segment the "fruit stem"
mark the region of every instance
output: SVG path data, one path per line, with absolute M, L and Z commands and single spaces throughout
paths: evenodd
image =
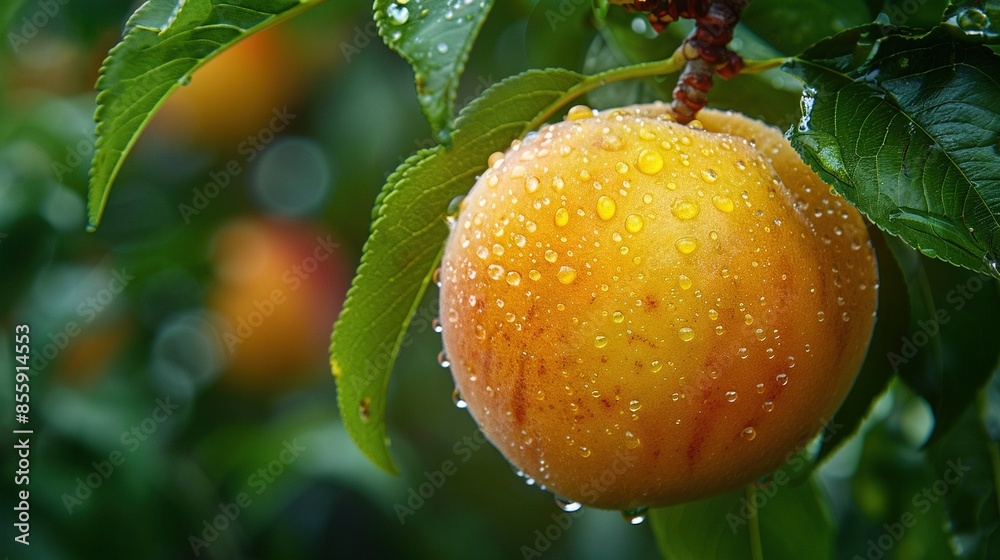
M 680 123 L 687 123 L 694 119 L 697 112 L 707 104 L 709 90 L 713 84 L 715 72 L 726 80 L 738 73 L 744 68 L 743 59 L 727 47 L 742 11 L 750 0 L 714 0 L 708 4 L 707 10 L 696 18 L 696 26 L 682 44 L 681 50 L 688 61 L 673 92 L 673 108 Z
M 671 57 L 662 60 L 613 69 L 589 76 L 575 86 L 569 89 L 558 98 L 544 111 L 529 122 L 522 132 L 522 136 L 528 132 L 539 128 L 545 122 L 555 115 L 560 109 L 573 100 L 588 92 L 605 85 L 630 79 L 645 78 L 673 73 L 679 71 L 687 61 L 679 48 Z
M 748 520 L 748 527 L 750 538 L 750 547 L 753 560 L 763 560 L 764 558 L 762 549 L 759 511 L 755 508 Z M 746 501 L 750 504 L 755 504 L 755 495 L 757 491 L 757 486 L 754 481 L 746 485 Z

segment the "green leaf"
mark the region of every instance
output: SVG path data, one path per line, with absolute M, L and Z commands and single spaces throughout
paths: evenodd
M 493 0 L 474 0 L 470 2 L 453 2 L 449 0 L 401 2 L 389 0 L 375 0 L 375 18 L 380 34 L 387 45 L 402 56 L 414 69 L 418 101 L 433 130 L 442 140 L 446 139 L 453 115 L 459 80 L 474 42 L 493 4 Z
M 811 44 L 843 30 L 870 22 L 874 17 L 864 0 L 756 0 L 748 4 L 741 16 L 741 22 L 784 54 L 789 55 L 800 53 Z
M 972 42 L 978 42 L 994 44 L 1000 43 L 1000 0 L 958 0 L 951 3 L 945 11 L 942 20 L 943 27 L 955 37 Z
M 668 560 L 748 560 L 752 558 L 750 533 L 754 515 L 758 517 L 762 553 L 767 560 L 800 559 L 806 557 L 819 560 L 832 559 L 834 550 L 834 535 L 833 524 L 823 495 L 812 481 L 796 486 L 786 477 L 774 480 L 755 489 L 754 494 L 749 495 L 742 490 L 695 502 L 650 510 L 650 522 L 662 557 Z
M 900 237 L 925 254 L 976 271 L 998 274 L 994 239 L 1000 231 L 1000 176 L 995 172 L 1000 164 L 1000 81 L 1000 57 L 984 46 L 954 43 L 941 31 L 918 37 L 884 34 L 892 29 L 873 25 L 848 31 L 815 46 L 785 65 L 785 70 L 801 78 L 807 87 L 802 98 L 803 115 L 798 127 L 789 132 L 792 144 L 807 163 L 882 229 Z
M 899 338 L 887 358 L 892 367 L 913 390 L 928 402 L 935 415 L 935 426 L 928 445 L 944 436 L 975 401 L 978 390 L 986 383 L 1000 358 L 1000 327 L 994 319 L 1000 310 L 1000 294 L 996 280 L 943 264 L 936 260 L 924 258 L 899 241 L 889 238 L 889 244 L 903 273 L 910 300 L 910 321 L 908 334 Z
M 357 273 L 331 339 L 331 364 L 337 381 L 340 410 L 349 434 L 371 460 L 388 472 L 397 472 L 387 449 L 385 410 L 389 377 L 410 320 L 431 279 L 448 232 L 445 219 L 450 200 L 467 193 L 478 174 L 485 170 L 490 153 L 506 150 L 512 141 L 537 125 L 536 118 L 547 111 L 571 89 L 585 81 L 582 75 L 562 70 L 532 71 L 508 79 L 488 89 L 483 95 L 463 110 L 456 123 L 452 147 L 439 146 L 419 152 L 407 160 L 390 176 L 376 202 L 371 232 Z
M 139 135 L 171 92 L 187 82 L 194 71 L 233 44 L 262 29 L 298 13 L 322 0 L 149 0 L 137 9 L 127 23 L 122 40 L 110 52 L 102 67 L 96 87 L 99 91 L 95 115 L 97 140 L 90 175 L 90 189 L 88 205 L 89 229 L 94 230 L 98 225 L 113 182 Z

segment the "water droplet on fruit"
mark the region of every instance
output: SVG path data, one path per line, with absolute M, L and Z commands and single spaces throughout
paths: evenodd
M 595 337 L 594 345 L 598 348 L 602 348 L 606 346 L 608 342 L 608 337 L 601 335 Z
M 690 327 L 681 327 L 678 331 L 678 335 L 680 339 L 686 342 L 691 341 L 695 336 L 694 330 Z
M 637 166 L 640 171 L 645 174 L 652 175 L 657 173 L 662 169 L 664 162 L 662 157 L 658 151 L 648 149 L 640 152 L 637 161 Z
M 749 326 L 753 323 L 754 319 L 752 315 L 748 313 L 746 314 L 745 315 L 744 320 L 745 324 Z
M 622 323 L 624 320 L 624 314 L 620 311 L 617 311 L 613 312 L 612 317 L 613 322 L 618 323 Z
M 681 253 L 686 254 L 690 254 L 694 252 L 697 247 L 697 240 L 693 237 L 687 236 L 679 238 L 675 241 L 675 246 Z
M 679 285 L 682 289 L 687 290 L 691 288 L 693 284 L 692 280 L 688 276 L 681 274 L 678 278 Z
M 506 282 L 512 286 L 516 286 L 520 284 L 521 280 L 520 274 L 514 271 L 509 271 L 506 276 Z
M 658 360 L 653 360 L 650 365 L 653 372 L 659 372 L 662 368 L 662 363 Z
M 646 204 L 651 204 L 653 201 L 653 197 L 651 194 L 647 193 L 648 194 L 643 195 L 643 202 Z
M 499 280 L 503 276 L 504 272 L 504 268 L 497 264 L 492 264 L 488 266 L 487 271 L 489 277 L 494 280 Z
M 677 218 L 683 220 L 689 220 L 695 218 L 699 213 L 700 209 L 697 203 L 693 200 L 689 198 L 678 198 L 673 204 L 671 208 L 671 213 Z
M 727 391 L 725 394 L 725 399 L 729 402 L 731 403 L 736 401 L 738 396 L 736 391 Z
M 701 172 L 701 175 L 704 180 L 709 183 L 713 183 L 717 180 L 718 176 L 717 172 L 712 169 L 706 169 Z
M 628 407 L 631 412 L 636 412 L 641 409 L 641 405 L 640 401 L 634 399 L 632 400 L 631 400 Z
M 762 394 L 764 391 L 764 385 L 763 383 L 760 383 L 756 384 L 757 393 Z
M 462 397 L 458 388 L 456 387 L 453 391 L 452 395 L 452 399 L 454 404 L 457 408 L 464 409 L 467 407 L 467 403 Z
M 441 367 L 446 368 L 450 367 L 450 362 L 445 351 L 443 349 L 437 356 L 438 363 Z
M 571 267 L 567 266 L 562 266 L 557 273 L 557 278 L 562 284 L 567 285 L 571 283 L 576 279 L 577 275 L 576 270 Z
M 713 320 L 717 320 L 719 316 L 718 312 L 714 309 L 710 309 L 709 308 L 708 313 L 709 318 Z
M 566 120 L 572 121 L 590 118 L 594 116 L 594 111 L 590 107 L 583 105 L 577 105 L 569 109 L 566 116 Z
M 764 329 L 758 328 L 754 330 L 756 338 L 760 341 L 764 341 L 766 339 L 766 335 L 763 330 Z
M 788 377 L 787 374 L 783 373 L 778 373 L 775 379 L 779 386 L 783 386 L 787 385 L 788 381 Z
M 766 401 L 762 404 L 762 408 L 765 412 L 769 412 L 773 411 L 774 407 L 774 403 L 771 401 Z
M 643 507 L 635 508 L 621 511 L 623 517 L 630 525 L 637 525 L 641 524 L 645 521 L 647 508 Z
M 614 215 L 616 210 L 616 205 L 613 199 L 607 196 L 601 196 L 597 202 L 597 211 L 598 215 L 601 219 L 606 221 L 611 219 Z
M 557 226 L 561 227 L 567 225 L 570 217 L 569 213 L 567 209 L 562 207 L 557 209 L 554 216 L 554 221 Z
M 625 436 L 626 440 L 625 441 L 627 448 L 631 449 L 635 449 L 640 445 L 640 441 L 638 437 L 634 435 L 631 431 L 626 431 Z
M 582 504 L 568 499 L 557 496 L 556 495 L 554 499 L 558 508 L 565 512 L 569 513 L 578 511 L 582 508 Z
M 823 322 L 825 319 L 825 314 L 823 311 L 819 311 L 818 313 L 817 311 L 817 319 L 819 322 Z
M 538 281 L 541 277 L 541 273 L 537 270 L 536 269 L 532 269 L 528 272 L 528 276 L 531 280 L 536 281 Z
M 587 458 L 591 455 L 591 451 L 589 448 L 585 447 L 580 447 L 578 451 L 581 457 Z
M 756 436 L 756 430 L 752 427 L 747 427 L 741 432 L 741 436 L 748 441 L 752 441 Z
M 549 263 L 553 263 L 558 259 L 558 255 L 555 251 L 550 249 L 545 251 L 544 255 L 544 259 Z
M 632 214 L 627 217 L 625 222 L 626 230 L 634 234 L 640 232 L 644 226 L 644 222 L 642 218 L 638 215 Z
M 733 211 L 735 207 L 733 200 L 731 198 L 719 195 L 715 195 L 717 196 L 713 196 L 712 201 L 715 207 L 721 211 L 728 213 Z
M 748 356 L 748 349 L 745 347 L 740 347 L 737 352 L 737 356 L 742 359 L 746 359 Z

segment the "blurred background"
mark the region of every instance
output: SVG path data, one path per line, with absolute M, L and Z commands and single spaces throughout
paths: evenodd
M 629 526 L 617 512 L 585 510 L 548 536 L 558 510 L 550 495 L 524 483 L 491 445 L 483 444 L 469 415 L 452 404 L 453 382 L 435 359 L 442 345 L 430 324 L 437 313 L 435 292 L 421 305 L 393 377 L 388 421 L 402 477 L 389 477 L 363 458 L 341 426 L 327 356 L 328 339 L 368 232 L 370 209 L 386 176 L 413 151 L 436 143 L 415 100 L 412 70 L 376 36 L 369 3 L 328 2 L 239 44 L 200 70 L 171 97 L 142 136 L 121 170 L 98 232 L 85 233 L 86 178 L 94 148 L 95 83 L 101 63 L 138 3 L 126 0 L 52 1 L 53 15 L 31 0 L 0 7 L 6 38 L 0 54 L 0 339 L 3 460 L 0 554 L 14 558 L 655 558 L 656 548 L 649 526 Z M 531 67 L 561 66 L 588 72 L 668 55 L 690 27 L 679 25 L 657 38 L 643 19 L 614 9 L 607 22 L 595 22 L 589 1 L 498 1 L 470 58 L 458 98 L 460 107 L 505 77 Z M 935 479 L 917 451 L 933 426 L 928 407 L 900 386 L 884 395 L 865 429 L 817 475 L 831 499 L 840 557 L 865 556 L 866 540 L 882 534 L 885 520 L 898 518 L 914 492 Z M 13 327 L 24 322 L 31 328 L 31 546 L 13 544 L 13 428 Z M 775 71 L 736 79 L 713 90 L 713 105 L 736 108 L 785 128 L 798 119 L 799 83 Z M 763 41 L 748 27 L 741 27 L 734 45 L 753 59 L 798 52 L 813 41 L 858 23 L 821 1 L 831 15 Z M 625 83 L 597 91 L 587 101 L 596 108 L 667 97 L 674 81 Z M 948 558 L 954 553 L 942 531 L 910 531 L 889 557 Z M 934 22 L 945 3 L 928 0 L 926 20 Z M 943 505 L 935 503 L 928 529 L 944 523 Z M 439 475 L 446 460 L 455 464 L 455 474 Z

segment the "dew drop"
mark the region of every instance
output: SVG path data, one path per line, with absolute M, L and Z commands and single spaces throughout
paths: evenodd
M 446 368 L 450 367 L 450 362 L 445 351 L 443 350 L 437 355 L 437 360 L 439 364 L 442 368 Z
M 774 407 L 774 403 L 771 401 L 765 401 L 762 405 L 762 410 L 766 411 L 764 412 L 769 412 L 773 411 Z
M 637 160 L 637 166 L 640 171 L 645 174 L 652 175 L 657 173 L 663 168 L 664 162 L 662 157 L 658 151 L 647 149 L 641 151 Z
M 516 286 L 520 284 L 521 280 L 520 274 L 514 271 L 509 271 L 506 276 L 506 282 L 512 286 Z
M 643 202 L 646 204 L 651 204 L 653 201 L 653 196 L 648 193 L 643 196 Z
M 678 283 L 682 289 L 687 290 L 691 288 L 693 283 L 691 279 L 687 275 L 681 274 L 678 278 Z
M 658 360 L 653 360 L 650 364 L 651 368 L 654 373 L 659 372 L 662 368 L 662 363 Z
M 746 315 L 745 313 L 744 321 L 747 326 L 752 325 L 754 320 L 753 316 L 751 314 L 747 313 Z
M 625 444 L 628 449 L 635 449 L 640 445 L 640 441 L 638 437 L 634 435 L 631 431 L 626 431 L 625 436 Z
M 630 525 L 637 525 L 641 524 L 645 521 L 647 508 L 643 507 L 635 508 L 621 511 L 623 517 Z
M 454 405 L 458 408 L 462 409 L 467 408 L 467 403 L 462 397 L 458 388 L 453 389 L 452 398 Z
M 404 6 L 397 5 L 396 3 L 392 3 L 387 7 L 386 12 L 389 17 L 391 22 L 395 25 L 403 25 L 409 20 L 409 10 Z
M 694 252 L 697 247 L 697 241 L 694 237 L 688 236 L 678 238 L 675 242 L 675 246 L 680 253 L 684 254 L 690 254 Z
M 591 455 L 591 451 L 589 448 L 585 447 L 580 447 L 578 451 L 581 457 L 587 458 Z
M 634 399 L 632 400 L 631 400 L 628 407 L 631 412 L 636 412 L 641 409 L 641 405 L 640 401 Z
M 714 309 L 710 309 L 709 308 L 708 313 L 709 318 L 713 320 L 717 320 L 719 316 L 718 312 Z
M 533 281 L 537 281 L 541 278 L 541 274 L 538 270 L 534 269 L 531 269 L 528 273 L 528 277 Z
M 537 177 L 531 176 L 525 182 L 525 190 L 529 193 L 533 193 L 538 191 L 539 185 L 539 181 Z
M 607 345 L 608 341 L 607 337 L 603 335 L 599 335 L 595 337 L 594 345 L 598 348 L 603 348 Z
M 819 311 L 818 313 L 817 311 L 817 319 L 819 322 L 823 322 L 825 319 L 825 314 L 823 311 Z
M 725 399 L 729 402 L 731 403 L 736 401 L 737 399 L 737 395 L 736 391 L 727 391 L 725 394 Z
M 548 263 L 553 263 L 558 259 L 558 254 L 554 250 L 548 249 L 544 254 L 544 258 Z
M 695 336 L 694 330 L 690 327 L 681 327 L 678 331 L 678 335 L 680 339 L 686 342 L 691 341 Z
M 747 427 L 741 432 L 741 436 L 748 441 L 752 441 L 756 436 L 756 430 L 752 427 Z
M 557 278 L 562 284 L 567 285 L 571 283 L 576 279 L 577 275 L 576 270 L 571 267 L 567 266 L 562 266 L 557 273 Z
M 497 264 L 492 264 L 488 266 L 487 271 L 489 277 L 494 280 L 499 280 L 503 276 L 504 272 L 504 268 Z
M 763 329 L 761 328 L 757 328 L 754 332 L 756 337 L 759 341 L 763 341 L 766 339 L 766 335 Z
M 718 176 L 717 172 L 712 169 L 706 169 L 701 172 L 701 175 L 704 180 L 709 183 L 713 183 L 717 180 Z
M 567 208 L 562 207 L 557 209 L 554 216 L 554 221 L 557 226 L 561 227 L 567 225 L 570 217 Z
M 671 213 L 677 218 L 683 220 L 689 220 L 694 218 L 699 214 L 700 208 L 696 202 L 687 198 L 678 198 L 673 204 L 671 208 Z
M 763 383 L 759 383 L 755 385 L 757 386 L 756 387 L 758 394 L 762 394 L 763 393 L 765 388 Z
M 746 359 L 748 356 L 748 349 L 745 347 L 740 347 L 737 352 L 737 356 L 742 359 Z
M 613 199 L 607 196 L 601 196 L 597 202 L 597 211 L 598 215 L 601 219 L 606 221 L 611 219 L 614 215 L 616 210 L 616 205 Z
M 582 508 L 582 504 L 562 497 L 556 496 L 555 498 L 555 502 L 558 508 L 565 512 L 571 513 L 579 510 Z
M 644 222 L 642 218 L 638 215 L 632 214 L 626 218 L 625 226 L 627 231 L 634 234 L 640 232 L 644 226 Z
M 715 327 L 715 331 L 717 335 L 722 335 L 724 332 L 724 327 L 721 325 L 719 325 Z
M 622 323 L 624 320 L 624 314 L 620 311 L 615 311 L 612 315 L 612 321 L 615 323 Z
M 720 211 L 728 213 L 733 211 L 735 207 L 733 200 L 731 198 L 719 195 L 717 195 L 712 198 L 713 205 Z
M 594 111 L 590 107 L 583 105 L 576 105 L 567 112 L 566 120 L 572 121 L 590 118 L 594 116 Z
M 783 373 L 778 373 L 775 379 L 779 386 L 783 386 L 787 385 L 788 381 L 788 377 L 787 374 Z

